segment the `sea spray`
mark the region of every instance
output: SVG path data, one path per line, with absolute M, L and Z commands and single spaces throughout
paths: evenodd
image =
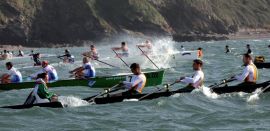
M 262 89 L 260 88 L 258 89 L 257 89 L 251 94 L 253 95 L 251 95 L 247 98 L 247 102 L 253 104 L 255 103 L 260 99 L 259 96 L 262 91 Z
M 90 104 L 88 102 L 74 96 L 59 96 L 58 100 L 62 103 L 62 105 L 69 107 L 73 107 L 86 106 Z
M 217 94 L 211 90 L 211 88 L 203 86 L 201 89 L 202 93 L 209 98 L 213 99 L 217 99 L 219 97 L 218 94 Z

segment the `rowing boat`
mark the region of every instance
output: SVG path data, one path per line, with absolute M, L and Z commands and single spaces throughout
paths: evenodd
M 64 106 L 59 102 L 50 102 L 48 103 L 43 103 L 35 104 L 21 105 L 6 106 L 1 107 L 1 108 L 16 109 L 26 109 L 34 107 L 41 107 L 56 108 L 63 108 Z
M 266 68 L 270 68 L 270 63 L 254 63 L 258 69 Z
M 172 60 L 180 61 L 184 60 L 193 60 L 198 58 L 197 53 L 197 51 L 177 51 L 175 52 L 165 53 L 151 54 L 147 55 L 150 59 L 160 67 L 162 67 L 166 68 L 166 63 L 168 63 Z M 132 56 L 126 57 L 121 57 L 123 60 L 124 61 L 129 65 L 133 63 L 138 63 L 143 66 L 141 67 L 143 68 L 152 68 L 152 66 L 153 65 L 148 63 L 150 63 L 149 59 L 142 55 L 136 55 Z M 104 62 L 109 63 L 113 65 L 118 67 L 122 67 L 124 66 L 120 59 L 116 57 L 108 57 L 106 58 L 100 58 L 99 60 Z M 150 64 L 151 66 L 149 66 Z
M 263 82 L 265 83 L 258 84 L 251 86 L 228 86 L 213 88 L 212 91 L 218 94 L 224 94 L 229 93 L 240 92 L 251 93 L 255 91 L 256 89 L 268 86 L 270 83 L 268 82 Z M 141 98 L 146 95 L 149 95 L 147 94 L 135 94 L 137 95 L 123 96 L 108 96 L 97 98 L 94 99 L 94 103 L 97 104 L 105 104 L 112 103 L 121 102 L 127 99 L 137 99 Z M 167 97 L 171 96 L 175 94 L 182 93 L 189 93 L 193 91 L 192 89 L 178 89 L 180 90 L 172 91 L 166 91 L 154 93 L 142 99 L 144 100 L 148 100 L 155 99 L 161 97 Z M 84 100 L 88 101 L 92 99 L 92 97 L 88 97 L 90 98 L 85 98 Z M 265 92 L 266 92 L 270 91 L 268 88 Z
M 146 94 L 139 94 L 127 96 L 110 96 L 108 95 L 104 97 L 94 99 L 95 104 L 104 104 L 120 102 L 124 101 L 126 99 L 139 99 L 146 95 L 149 95 L 141 100 L 148 100 L 155 99 L 161 97 L 167 97 L 171 96 L 175 94 L 182 93 L 189 93 L 193 91 L 192 89 L 178 89 L 180 90 L 173 91 L 169 91 L 169 90 L 161 92 L 157 92 L 150 95 Z M 258 84 L 251 86 L 227 86 L 212 88 L 212 91 L 218 94 L 232 93 L 237 92 L 253 93 L 256 89 L 265 87 L 269 85 L 270 83 L 270 81 L 259 84 Z M 66 106 L 64 105 L 63 105 L 59 102 L 54 102 L 50 103 L 44 103 L 27 105 L 23 105 L 5 106 L 0 108 L 20 109 L 23 109 L 35 107 L 43 107 L 58 108 L 62 108 Z M 87 101 L 92 100 L 93 97 L 89 97 L 84 99 L 83 100 Z M 263 92 L 269 92 L 270 90 L 270 89 L 268 89 Z
M 128 77 L 132 74 L 124 74 L 122 75 L 108 76 L 92 78 L 88 79 L 78 79 L 60 80 L 55 82 L 49 83 L 48 82 L 48 87 L 52 88 L 53 87 L 68 87 L 81 86 L 95 88 L 107 88 L 113 86 L 117 84 L 121 81 L 125 81 L 127 77 Z M 154 86 L 162 84 L 162 82 L 164 75 L 165 71 L 163 70 L 159 70 L 157 71 L 153 71 L 144 73 L 147 79 L 146 86 Z M 21 83 L 16 83 L 4 84 L 0 84 L 0 90 L 7 90 L 20 89 L 33 88 L 35 84 L 35 82 L 25 82 Z

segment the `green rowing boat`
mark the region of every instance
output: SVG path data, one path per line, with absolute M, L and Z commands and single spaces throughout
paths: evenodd
M 68 87 L 81 86 L 95 88 L 107 88 L 115 85 L 122 81 L 126 80 L 127 77 L 131 75 L 132 74 L 126 74 L 124 75 L 108 76 L 92 78 L 88 79 L 78 79 L 60 80 L 52 83 L 48 83 L 48 86 L 49 88 L 54 87 Z M 160 70 L 158 71 L 146 72 L 144 73 L 147 78 L 147 81 L 146 86 L 154 86 L 162 84 L 162 82 L 164 75 L 165 71 L 164 70 Z M 0 84 L 0 90 L 10 90 L 17 89 L 15 90 L 21 89 L 32 88 L 35 86 L 35 82 L 25 82 L 21 83 L 16 83 L 4 84 Z

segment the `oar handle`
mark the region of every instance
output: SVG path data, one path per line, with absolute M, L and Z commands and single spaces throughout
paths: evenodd
M 158 90 L 154 91 L 153 92 L 143 96 L 137 100 L 140 101 L 153 94 L 157 92 L 161 91 L 165 89 L 168 90 L 170 86 L 171 86 L 177 83 L 178 82 L 175 82 L 171 84 L 164 84 L 164 88 L 159 89 L 158 87 Z

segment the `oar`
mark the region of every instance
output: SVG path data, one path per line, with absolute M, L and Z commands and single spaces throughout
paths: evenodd
M 147 54 L 145 54 L 143 50 L 138 46 L 137 46 L 139 50 L 143 53 L 143 55 L 147 57 L 152 64 L 158 69 L 160 68 L 151 60 Z
M 118 67 L 105 62 L 97 59 L 93 59 L 95 60 L 106 65 L 113 67 L 118 68 Z M 92 59 L 92 57 L 91 56 L 83 55 L 84 56 Z
M 34 103 L 35 99 L 36 98 L 32 97 L 33 91 L 31 91 L 24 103 L 23 105 L 27 105 L 32 104 Z
M 117 57 L 126 65 L 129 69 L 129 65 L 120 57 Z M 118 55 L 115 50 L 112 49 L 114 53 L 118 56 Z
M 228 83 L 232 82 L 236 80 L 235 78 L 228 78 L 230 79 L 226 79 L 222 80 L 222 82 L 218 84 L 215 83 L 214 85 L 210 85 L 209 88 L 214 88 Z
M 56 58 L 63 60 L 65 60 L 61 57 L 59 56 Z
M 164 88 L 159 89 L 148 94 L 143 96 L 142 97 L 137 100 L 140 101 L 153 94 L 161 91 L 165 89 L 168 90 L 168 88 L 177 83 L 178 82 L 175 82 L 171 84 L 166 84 L 165 83 Z
M 268 89 L 270 88 L 270 85 L 266 86 L 263 90 L 262 88 L 261 92 L 258 93 L 258 96 L 264 92 Z
M 110 88 L 105 90 L 104 92 L 100 92 L 99 94 L 91 96 L 90 98 L 92 99 L 88 100 L 88 102 L 92 102 L 97 98 L 106 94 L 108 94 L 119 90 L 122 88 L 117 88 L 115 87 L 119 87 L 120 84 L 118 84 Z

